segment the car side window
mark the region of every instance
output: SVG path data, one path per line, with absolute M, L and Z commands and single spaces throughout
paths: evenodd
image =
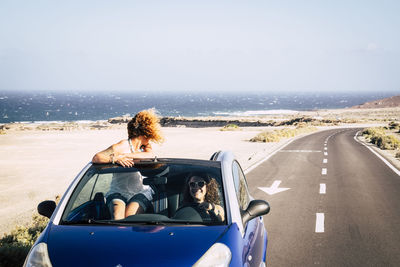
M 236 193 L 239 203 L 241 209 L 243 210 L 247 209 L 248 205 L 250 201 L 250 196 L 248 191 L 247 182 L 246 182 L 244 174 L 238 162 L 234 161 L 232 166 L 234 182 Z

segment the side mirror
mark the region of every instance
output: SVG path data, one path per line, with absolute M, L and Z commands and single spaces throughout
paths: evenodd
M 56 207 L 56 205 L 55 201 L 47 200 L 40 203 L 37 208 L 39 214 L 46 217 L 50 218 L 52 215 Z
M 241 212 L 242 220 L 243 224 L 245 224 L 252 219 L 256 218 L 256 217 L 268 214 L 270 210 L 270 206 L 267 201 L 261 200 L 252 200 L 249 204 L 246 210 Z

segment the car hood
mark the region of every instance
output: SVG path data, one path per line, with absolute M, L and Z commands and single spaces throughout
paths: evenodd
M 228 227 L 228 225 L 216 226 L 106 226 L 49 225 L 48 230 L 47 242 L 50 260 L 54 266 L 118 266 L 125 267 L 129 266 L 158 265 L 191 266 L 221 237 Z

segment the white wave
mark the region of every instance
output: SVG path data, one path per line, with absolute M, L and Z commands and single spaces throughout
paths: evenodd
M 300 113 L 298 112 L 300 111 L 281 109 L 277 109 L 279 110 L 250 110 L 246 111 L 226 112 L 213 112 L 214 115 L 231 116 L 251 116 L 270 115 L 292 115 Z
M 76 120 L 72 121 L 18 121 L 13 123 L 30 124 L 59 124 L 72 123 L 85 124 L 98 123 L 107 122 L 107 120 Z
M 78 120 L 74 121 L 70 121 L 70 122 L 81 123 L 89 123 L 87 124 L 92 123 L 102 122 L 106 122 L 109 120 Z
M 58 124 L 66 122 L 64 121 L 17 121 L 13 123 L 29 124 Z

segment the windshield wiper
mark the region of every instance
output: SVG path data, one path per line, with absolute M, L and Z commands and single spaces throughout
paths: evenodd
M 132 224 L 154 225 L 197 225 L 221 225 L 221 223 L 200 222 L 183 221 L 177 220 L 172 220 L 168 221 L 162 220 L 160 221 L 121 221 L 121 223 Z
M 220 225 L 224 223 L 214 222 L 197 222 L 172 220 L 170 221 L 139 221 L 131 220 L 133 221 L 125 220 L 118 221 L 108 220 L 102 220 L 86 219 L 88 220 L 68 221 L 62 221 L 63 226 L 64 225 L 117 225 L 122 226 L 139 224 L 142 225 L 156 225 L 160 226 L 171 225 L 206 225 L 210 226 L 215 225 Z
M 129 224 L 133 224 L 150 225 L 164 225 L 170 224 L 174 224 L 178 223 L 174 221 L 173 222 L 167 221 L 143 221 L 127 220 L 123 220 L 121 221 L 117 221 L 118 223 L 126 225 Z
M 86 224 L 95 225 L 124 225 L 124 224 L 119 222 L 106 220 L 101 220 L 87 219 L 87 220 L 69 221 L 62 221 L 62 224 L 65 225 L 88 225 Z

